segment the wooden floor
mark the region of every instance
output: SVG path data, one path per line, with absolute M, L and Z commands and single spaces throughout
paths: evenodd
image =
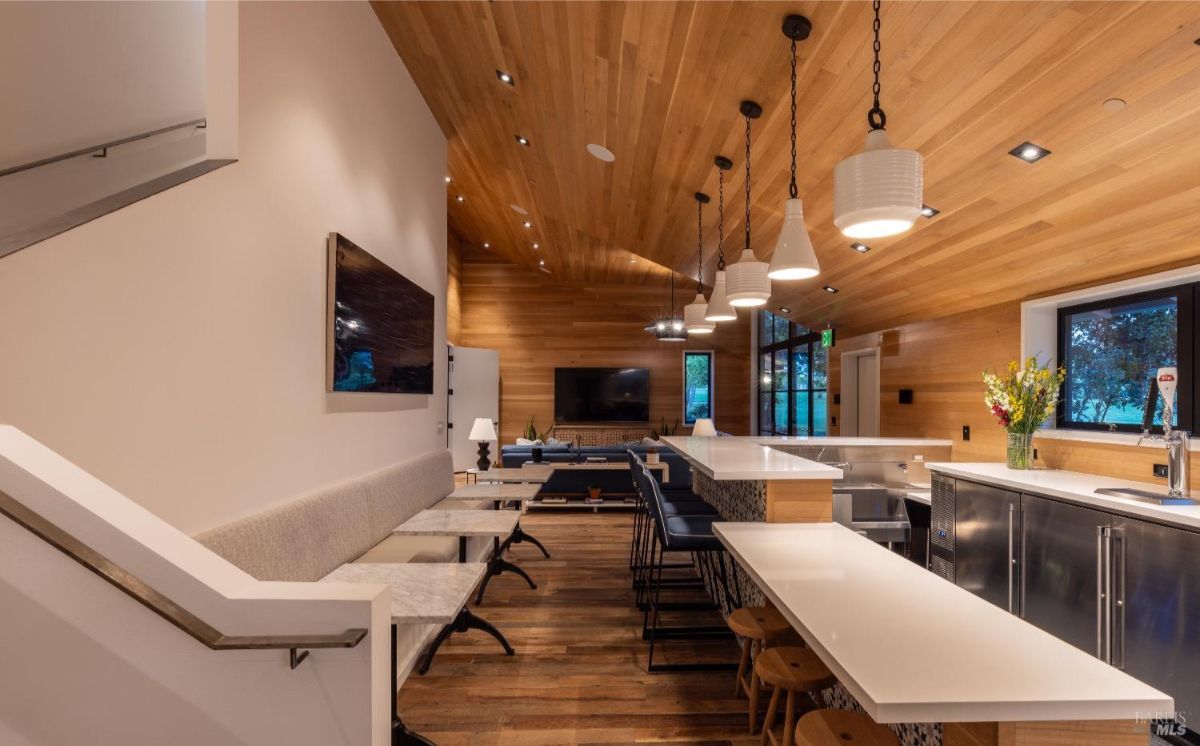
M 539 585 L 531 591 L 520 580 L 505 574 L 493 580 L 478 613 L 503 631 L 516 650 L 515 657 L 506 657 L 492 639 L 479 631 L 455 636 L 442 648 L 426 676 L 411 675 L 399 693 L 399 710 L 410 727 L 442 746 L 454 744 L 546 744 L 633 743 L 757 744 L 759 739 L 747 733 L 746 699 L 734 699 L 733 672 L 646 673 L 646 645 L 641 639 L 641 613 L 635 610 L 627 565 L 632 516 L 626 512 L 546 511 L 523 516 L 522 526 L 546 545 L 553 557 L 545 560 L 533 545 L 517 545 L 511 555 Z M 736 662 L 737 648 L 732 642 L 695 643 L 699 649 L 690 650 L 686 642 L 669 643 L 667 660 L 717 659 Z

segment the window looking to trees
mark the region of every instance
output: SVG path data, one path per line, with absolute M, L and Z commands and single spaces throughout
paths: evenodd
M 1058 310 L 1058 358 L 1067 371 L 1058 414 L 1058 427 L 1138 432 L 1142 429 L 1143 413 L 1151 383 L 1159 367 L 1177 366 L 1179 370 L 1174 426 L 1193 430 L 1197 397 L 1193 363 L 1196 355 L 1196 299 L 1198 283 L 1114 298 Z M 1153 428 L 1161 433 L 1163 408 L 1161 397 L 1156 398 Z
M 691 425 L 698 419 L 713 417 L 713 353 L 709 351 L 684 351 L 684 424 Z
M 759 311 L 759 330 L 758 379 L 759 383 L 758 430 L 761 435 L 825 435 L 827 431 L 827 352 L 821 344 L 820 334 L 768 311 Z

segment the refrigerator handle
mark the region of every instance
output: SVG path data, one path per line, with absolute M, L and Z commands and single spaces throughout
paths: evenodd
M 1014 552 L 1014 505 L 1009 502 L 1008 509 L 1008 586 L 1008 609 L 1009 613 L 1014 613 L 1014 567 L 1015 563 Z
M 1110 663 L 1120 669 L 1124 669 L 1125 625 L 1125 604 L 1126 590 L 1125 567 L 1125 550 L 1124 539 L 1120 529 L 1110 530 L 1110 567 L 1111 619 Z
M 1105 612 L 1104 591 L 1104 526 L 1097 526 L 1096 533 L 1096 656 L 1102 660 L 1107 660 L 1104 649 L 1103 632 Z

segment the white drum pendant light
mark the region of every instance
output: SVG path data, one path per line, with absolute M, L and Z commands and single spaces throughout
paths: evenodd
M 761 116 L 762 110 L 760 105 L 752 101 L 743 101 L 739 108 L 746 121 L 746 168 L 745 187 L 746 195 L 745 238 L 744 250 L 739 261 L 728 269 L 726 295 L 729 303 L 735 307 L 754 307 L 766 304 L 771 295 L 771 282 L 768 276 L 769 266 L 766 262 L 758 261 L 751 248 L 751 121 Z
M 711 201 L 707 194 L 698 192 L 694 195 L 697 202 L 697 243 L 698 251 L 697 294 L 692 303 L 684 307 L 684 323 L 689 334 L 697 334 L 702 335 L 712 333 L 716 327 L 715 322 L 706 320 L 707 303 L 703 295 L 702 275 L 703 271 L 703 260 L 702 215 L 703 205 Z
M 910 229 L 921 213 L 923 197 L 923 158 L 917 151 L 892 147 L 885 132 L 886 116 L 880 105 L 880 0 L 874 0 L 874 25 L 873 106 L 868 113 L 869 130 L 863 152 L 839 162 L 835 168 L 834 223 L 846 237 L 865 239 L 895 235 Z
M 789 198 L 786 202 L 785 221 L 774 250 L 769 267 L 768 277 L 775 280 L 795 280 L 811 278 L 819 274 L 820 268 L 811 240 L 804 223 L 802 202 L 799 198 L 796 178 L 797 166 L 797 42 L 808 38 L 812 27 L 810 21 L 803 16 L 789 15 L 784 19 L 782 31 L 791 41 L 791 176 L 789 186 Z
M 724 172 L 732 168 L 732 160 L 722 156 L 716 156 L 714 161 L 719 171 L 718 230 L 718 262 L 714 282 L 714 286 L 707 305 L 705 316 L 706 321 L 717 323 L 736 320 L 736 310 L 729 304 L 726 293 L 727 287 L 726 267 L 723 249 L 723 178 Z

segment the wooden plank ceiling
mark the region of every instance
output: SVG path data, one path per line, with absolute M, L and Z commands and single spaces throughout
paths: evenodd
M 451 227 L 467 241 L 530 268 L 540 260 L 567 287 L 665 283 L 665 268 L 695 276 L 695 190 L 715 197 L 705 215 L 705 281 L 711 283 L 716 247 L 716 153 L 730 156 L 736 165 L 726 182 L 726 256 L 733 262 L 742 250 L 744 125 L 736 109 L 743 98 L 758 100 L 766 111 L 754 126 L 752 217 L 754 251 L 767 260 L 781 225 L 789 170 L 788 43 L 778 28 L 784 15 L 799 12 L 813 20 L 813 35 L 799 46 L 799 189 L 823 271 L 815 280 L 775 284 L 771 307 L 788 306 L 797 321 L 856 330 L 875 329 L 1197 260 L 1200 230 L 1200 4 L 1193 2 L 897 2 L 883 4 L 883 101 L 892 141 L 925 155 L 925 201 L 942 212 L 902 236 L 873 241 L 870 253 L 855 253 L 831 222 L 834 163 L 861 148 L 869 99 L 871 7 L 863 2 L 732 3 L 728 2 L 376 2 L 376 12 L 449 140 L 448 195 Z M 1050 157 L 1030 165 L 1006 153 L 1026 139 L 1052 150 Z M 586 153 L 588 143 L 604 144 L 617 158 L 605 164 Z M 497 80 L 497 69 L 514 75 L 514 87 Z M 1116 112 L 1103 106 L 1112 97 L 1128 104 Z

